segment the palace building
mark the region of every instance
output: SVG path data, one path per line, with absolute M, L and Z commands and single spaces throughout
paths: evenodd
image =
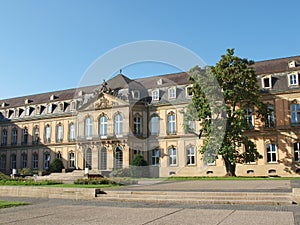
M 187 79 L 188 73 L 177 73 L 132 80 L 121 73 L 100 85 L 77 88 L 14 98 L 0 100 L 0 171 L 9 174 L 15 169 L 47 170 L 53 158 L 61 158 L 66 169 L 72 169 L 83 170 L 88 167 L 91 173 L 100 173 L 107 176 L 113 170 L 129 167 L 134 155 L 141 154 L 149 164 L 151 177 L 185 176 L 223 176 L 226 172 L 222 157 L 217 157 L 206 164 L 198 150 L 202 142 L 197 133 L 200 125 L 195 121 L 188 121 L 189 130 L 184 129 L 184 124 L 187 106 L 192 98 L 191 85 Z M 272 110 L 263 122 L 255 116 L 255 109 L 250 109 L 245 112 L 245 118 L 250 123 L 252 129 L 247 132 L 248 136 L 256 143 L 258 150 L 263 157 L 254 162 L 237 165 L 236 174 L 240 176 L 300 176 L 300 170 L 300 56 L 256 62 L 254 66 L 264 102 L 268 103 Z

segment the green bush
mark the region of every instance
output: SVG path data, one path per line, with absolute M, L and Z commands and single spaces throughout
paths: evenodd
M 6 180 L 11 178 L 10 177 L 6 175 L 1 172 L 0 173 L 0 181 L 2 180 Z
M 116 182 L 106 178 L 81 178 L 74 181 L 74 184 L 87 185 L 91 184 L 96 185 L 110 184 L 115 185 L 116 183 Z
M 62 170 L 64 167 L 62 160 L 58 158 L 56 158 L 50 163 L 49 167 L 49 171 L 52 172 L 62 172 Z
M 136 178 L 145 177 L 149 177 L 149 171 L 148 162 L 142 157 L 144 156 L 139 155 L 135 155 L 131 163 L 130 170 L 131 172 L 131 176 Z
M 33 173 L 31 169 L 29 168 L 25 168 L 21 169 L 18 171 L 20 175 L 32 175 Z
M 112 171 L 109 176 L 112 177 L 131 177 L 131 172 L 130 168 L 122 168 L 124 169 L 120 169 L 114 170 Z

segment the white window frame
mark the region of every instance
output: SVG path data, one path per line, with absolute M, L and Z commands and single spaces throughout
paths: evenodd
M 108 124 L 108 118 L 104 115 L 102 115 L 99 119 L 99 136 L 102 138 L 107 138 Z
M 154 166 L 159 166 L 160 164 L 159 159 L 160 161 L 160 151 L 157 147 L 155 150 L 154 148 L 151 152 L 151 165 Z
M 278 153 L 276 144 L 268 143 L 267 145 L 266 143 L 266 148 L 267 158 L 266 157 L 267 163 L 277 163 L 278 157 Z M 270 154 L 270 157 L 267 156 Z M 274 153 L 275 155 L 275 160 L 274 157 Z M 269 157 L 270 159 L 269 161 L 268 159 Z
M 266 76 L 261 79 L 262 84 L 262 88 L 267 89 L 271 89 L 272 87 L 272 76 Z M 269 80 L 269 86 L 266 86 L 265 84 L 265 80 L 269 79 L 267 80 Z
M 176 122 L 176 114 L 174 112 L 170 112 L 169 114 L 168 112 L 167 119 L 167 132 L 169 135 L 176 134 L 177 130 L 176 127 L 177 129 L 176 125 L 177 127 Z
M 70 151 L 68 155 L 69 159 L 69 166 L 68 164 L 69 168 L 75 168 L 75 152 L 71 151 L 71 153 Z
M 291 104 L 290 109 L 291 107 L 291 124 L 294 125 L 300 124 L 300 104 Z
M 150 123 L 150 134 L 154 136 L 159 135 L 159 123 L 160 119 L 158 115 L 154 114 L 155 115 L 151 116 Z M 157 118 L 158 122 L 157 120 L 157 124 L 155 123 L 154 118 Z M 156 124 L 157 126 L 157 130 L 153 129 L 156 127 L 154 125 Z
M 171 99 L 176 99 L 176 87 L 172 87 L 168 89 L 168 98 Z
M 74 123 L 70 123 L 69 126 L 69 141 L 74 141 L 76 139 L 75 136 L 75 124 Z
M 132 98 L 137 100 L 140 99 L 140 92 L 138 90 L 134 90 L 133 92 L 132 90 Z M 137 95 L 137 96 L 136 97 L 136 95 Z
M 56 141 L 58 142 L 62 142 L 63 140 L 63 125 L 59 123 L 57 126 L 57 137 Z
M 92 138 L 93 128 L 93 120 L 91 116 L 89 116 L 85 118 L 84 127 L 84 134 L 86 138 Z
M 46 125 L 45 130 L 45 141 L 46 143 L 50 143 L 51 139 L 51 129 L 50 125 Z
M 114 120 L 114 133 L 116 137 L 122 137 L 123 135 L 123 116 L 119 113 L 115 115 Z
M 295 142 L 293 148 L 294 152 L 294 161 L 296 162 L 300 162 L 300 142 L 296 142 L 296 144 Z M 297 158 L 297 160 L 295 159 Z M 297 157 L 296 156 L 297 154 Z
M 193 97 L 194 93 L 191 94 L 190 95 L 188 90 L 193 87 L 193 85 L 189 85 L 185 88 L 186 96 L 186 97 L 190 98 Z
M 292 74 L 288 74 L 288 82 L 289 86 L 294 86 L 299 84 L 298 79 L 298 74 L 296 73 L 290 73 Z
M 155 101 L 159 100 L 159 89 L 156 89 L 152 91 L 152 100 L 156 100 Z
M 187 146 L 186 151 L 186 159 L 187 159 L 186 163 L 189 167 L 190 166 L 196 165 L 196 160 L 195 147 L 191 145 L 189 146 Z
M 176 147 L 171 147 L 169 148 L 168 149 L 168 153 L 169 163 L 168 161 L 169 166 L 177 166 L 177 151 Z

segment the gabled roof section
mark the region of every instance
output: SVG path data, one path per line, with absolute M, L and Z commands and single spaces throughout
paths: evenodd
M 268 60 L 256 62 L 255 63 L 253 66 L 255 68 L 256 72 L 257 75 L 266 74 L 271 74 L 284 72 L 291 71 L 299 70 L 300 68 L 300 56 L 295 56 L 291 57 L 283 58 Z M 296 63 L 296 67 L 292 68 L 289 68 L 288 63 L 292 61 L 295 61 Z
M 108 87 L 114 90 L 117 89 L 127 88 L 130 82 L 131 84 L 132 80 L 131 79 L 127 77 L 122 74 L 118 74 L 118 75 L 114 77 L 107 81 Z

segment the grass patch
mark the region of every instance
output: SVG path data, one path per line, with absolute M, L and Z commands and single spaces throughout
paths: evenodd
M 27 205 L 30 203 L 22 202 L 18 202 L 4 201 L 0 200 L 0 209 L 2 208 L 6 208 L 19 206 L 23 205 Z
M 32 179 L 9 179 L 5 180 L 0 180 L 0 185 L 17 186 L 35 186 L 50 185 L 61 184 L 61 182 L 59 181 L 48 180 L 44 181 L 40 181 L 36 182 Z
M 120 186 L 121 185 L 111 184 L 55 184 L 57 185 L 52 185 L 49 187 L 54 187 L 71 188 L 111 188 Z

